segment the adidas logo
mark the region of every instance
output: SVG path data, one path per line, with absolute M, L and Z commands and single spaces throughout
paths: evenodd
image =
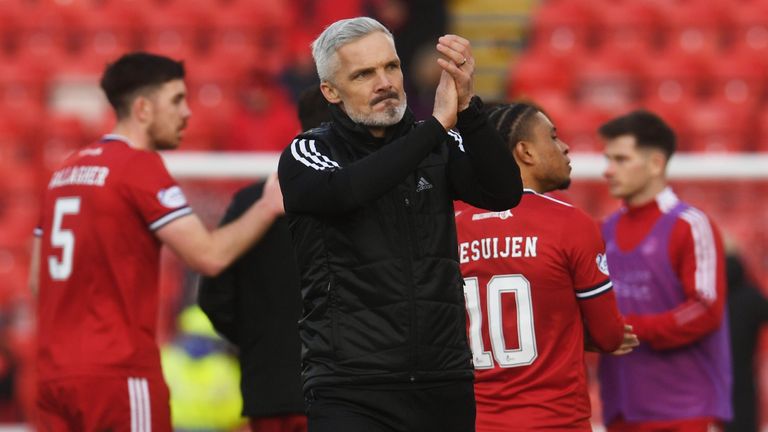
M 427 181 L 424 177 L 420 177 L 418 182 L 417 183 L 416 192 L 419 192 L 433 188 L 433 185 Z

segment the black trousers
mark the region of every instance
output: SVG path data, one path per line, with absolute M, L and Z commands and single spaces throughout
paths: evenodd
M 475 428 L 475 405 L 473 381 L 453 381 L 451 382 L 408 384 L 382 384 L 326 387 L 320 387 L 309 390 L 305 396 L 306 411 L 308 418 L 308 432 L 473 432 Z

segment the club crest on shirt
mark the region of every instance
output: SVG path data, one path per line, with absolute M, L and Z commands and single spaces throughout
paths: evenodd
M 173 186 L 166 189 L 161 190 L 157 193 L 157 197 L 160 203 L 164 206 L 168 208 L 177 208 L 186 205 L 187 202 L 184 194 L 179 186 Z
M 607 258 L 606 254 L 599 253 L 596 257 L 596 263 L 598 268 L 601 272 L 607 276 L 609 275 L 608 265 Z

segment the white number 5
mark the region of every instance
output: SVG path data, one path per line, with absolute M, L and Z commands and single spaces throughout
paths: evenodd
M 487 304 L 489 328 L 489 333 L 493 355 L 484 349 L 482 333 L 483 320 L 480 302 L 480 289 L 477 277 L 466 278 L 464 291 L 467 310 L 469 317 L 469 341 L 473 356 L 474 365 L 476 369 L 489 369 L 493 367 L 493 358 L 504 368 L 523 366 L 532 364 L 538 355 L 534 327 L 533 307 L 531 299 L 531 289 L 529 281 L 522 275 L 518 274 L 493 276 L 487 284 Z M 506 293 L 514 293 L 516 302 L 516 313 L 519 347 L 512 349 L 507 349 L 503 332 L 502 297 Z
M 61 260 L 59 261 L 56 256 L 52 255 L 48 257 L 49 274 L 53 280 L 66 280 L 71 275 L 75 241 L 75 236 L 71 229 L 61 229 L 62 220 L 65 215 L 70 215 L 79 214 L 81 197 L 67 197 L 57 199 L 55 204 L 53 225 L 50 238 L 52 247 L 62 248 Z

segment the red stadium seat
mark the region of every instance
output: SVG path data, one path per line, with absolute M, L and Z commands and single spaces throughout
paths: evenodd
M 558 133 L 562 140 L 568 144 L 571 152 L 602 152 L 602 145 L 597 132 L 598 128 L 612 117 L 611 113 L 588 106 L 575 106 L 571 113 L 557 123 Z
M 39 156 L 38 147 L 34 145 L 37 134 L 34 132 L 39 132 L 41 121 L 40 116 L 33 119 L 28 119 L 21 116 L 14 117 L 10 115 L 10 112 L 0 108 L 0 171 L 5 170 L 13 170 L 20 168 L 31 170 L 33 174 L 36 173 L 36 169 L 39 161 Z M 7 181 L 15 185 L 15 176 L 13 176 Z M 27 178 L 26 174 L 18 178 Z M 37 115 L 41 115 L 38 110 Z
M 0 105 L 11 107 L 19 107 L 28 103 L 43 104 L 45 96 L 45 84 L 46 76 L 43 70 L 33 64 L 27 64 L 17 58 L 16 61 L 4 61 L 0 62 Z
M 577 96 L 582 105 L 587 105 L 606 110 L 619 110 L 634 103 L 639 99 L 641 86 L 636 66 L 625 57 L 613 55 L 608 51 L 601 51 L 602 55 L 588 57 L 576 65 L 576 83 L 574 84 Z
M 19 33 L 17 50 L 29 57 L 37 57 L 41 59 L 52 56 L 67 55 L 73 51 L 75 44 L 73 31 L 78 28 L 78 21 L 79 9 L 77 5 L 70 5 L 63 3 L 46 4 L 30 2 L 26 3 L 18 24 Z
M 155 53 L 179 59 L 179 54 L 202 50 L 201 41 L 201 34 L 205 27 L 201 21 L 200 15 L 195 11 L 174 3 L 154 7 L 142 17 L 143 26 L 142 31 L 142 43 L 145 50 Z
M 229 50 L 234 51 L 247 52 L 251 52 L 255 51 L 253 47 L 257 43 L 258 31 L 248 13 L 244 13 L 234 7 L 222 8 L 213 11 L 214 17 L 209 23 L 210 27 L 207 38 L 208 50 L 216 52 Z
M 709 1 L 685 1 L 681 2 L 668 2 L 660 10 L 666 31 L 667 36 L 666 44 L 668 48 L 674 51 L 679 50 L 694 55 L 700 52 L 714 52 L 719 50 L 724 44 L 725 11 L 723 6 L 717 2 Z
M 9 57 L 16 53 L 19 34 L 19 25 L 22 18 L 23 11 L 21 3 L 16 1 L 5 1 L 0 8 L 0 57 Z
M 508 99 L 514 99 L 546 91 L 560 92 L 566 95 L 572 94 L 573 88 L 573 75 L 563 62 L 556 58 L 543 54 L 527 54 L 517 59 L 512 66 L 507 81 L 507 93 Z
M 543 2 L 539 8 L 533 11 L 532 35 L 533 39 L 531 49 L 538 52 L 546 52 L 556 56 L 569 57 L 575 52 L 594 47 L 594 25 L 596 21 L 593 12 L 587 3 L 574 0 L 563 0 L 555 2 Z
M 541 92 L 527 95 L 523 100 L 530 102 L 541 108 L 555 125 L 559 129 L 559 125 L 569 121 L 570 114 L 575 110 L 575 106 L 572 100 L 560 92 L 554 91 L 543 91 Z
M 747 141 L 748 133 L 754 128 L 753 117 L 754 107 L 744 107 L 740 110 L 729 104 L 714 99 L 692 105 L 685 113 L 685 117 L 690 133 L 690 150 L 694 151 L 715 152 L 737 152 L 752 151 L 751 144 Z
M 326 26 L 338 20 L 365 15 L 365 3 L 361 0 L 334 0 L 333 2 L 325 1 L 297 2 L 285 2 L 290 19 L 291 27 L 297 31 L 310 34 L 313 38 L 320 34 Z M 245 0 L 237 0 L 242 2 Z
M 106 63 L 112 61 L 127 52 L 136 50 L 139 46 L 139 13 L 129 11 L 124 7 L 117 7 L 123 2 L 109 2 L 107 7 L 95 8 L 90 8 L 83 12 L 80 17 L 82 23 L 77 32 L 77 46 L 78 56 L 96 57 Z
M 180 145 L 180 149 L 186 151 L 207 151 L 218 150 L 221 142 L 220 131 L 215 123 L 204 117 L 198 115 L 189 122 Z M 193 112 L 200 112 L 200 110 L 193 108 Z
M 237 87 L 245 78 L 251 56 L 244 58 L 240 61 L 235 61 L 226 56 L 214 55 L 204 56 L 185 57 L 186 81 L 190 98 L 208 105 L 218 104 L 220 100 L 231 99 L 235 97 Z
M 237 2 L 218 12 L 212 21 L 215 25 L 211 34 L 211 47 L 212 51 L 228 54 L 233 58 L 241 53 L 257 59 L 260 68 L 276 75 L 286 64 L 290 49 L 290 11 L 284 2 Z
M 652 2 L 626 1 L 618 2 L 605 2 L 599 7 L 595 8 L 598 21 L 598 43 L 603 51 L 612 52 L 626 52 L 635 55 L 652 52 L 658 50 L 662 42 L 663 28 L 660 22 L 660 15 L 659 6 Z
M 768 64 L 755 58 L 752 52 L 742 49 L 738 51 L 730 50 L 717 57 L 711 59 L 711 65 L 709 69 L 712 75 L 707 85 L 710 95 L 716 98 L 723 99 L 734 105 L 747 104 L 752 105 L 764 100 L 766 88 L 765 79 Z
M 643 94 L 645 99 L 658 99 L 670 104 L 690 98 L 701 96 L 704 91 L 704 85 L 707 75 L 704 62 L 697 58 L 685 56 L 673 51 L 667 51 L 654 58 L 647 58 L 642 71 Z
M 181 145 L 182 150 L 220 150 L 223 145 L 223 136 L 227 133 L 234 114 L 236 102 L 235 97 L 224 98 L 221 94 L 202 88 L 199 92 L 190 93 L 189 102 L 192 115 L 187 125 Z
M 287 35 L 289 39 L 288 45 L 290 52 L 289 57 L 294 59 L 299 56 L 309 55 L 309 45 L 323 30 L 329 24 L 342 19 L 365 15 L 364 2 L 360 0 L 333 0 L 335 1 L 286 2 L 290 30 Z
M 768 4 L 764 1 L 741 2 L 738 7 L 733 7 L 728 9 L 728 17 L 731 29 L 731 41 L 732 49 L 737 50 L 743 50 L 747 52 L 751 52 L 755 58 L 761 60 L 768 65 Z
M 73 115 L 60 115 L 52 114 L 45 120 L 46 124 L 45 132 L 41 140 L 42 146 L 42 160 L 43 166 L 48 172 L 52 171 L 62 163 L 64 159 L 78 149 L 88 144 L 85 134 L 85 128 L 80 118 Z

